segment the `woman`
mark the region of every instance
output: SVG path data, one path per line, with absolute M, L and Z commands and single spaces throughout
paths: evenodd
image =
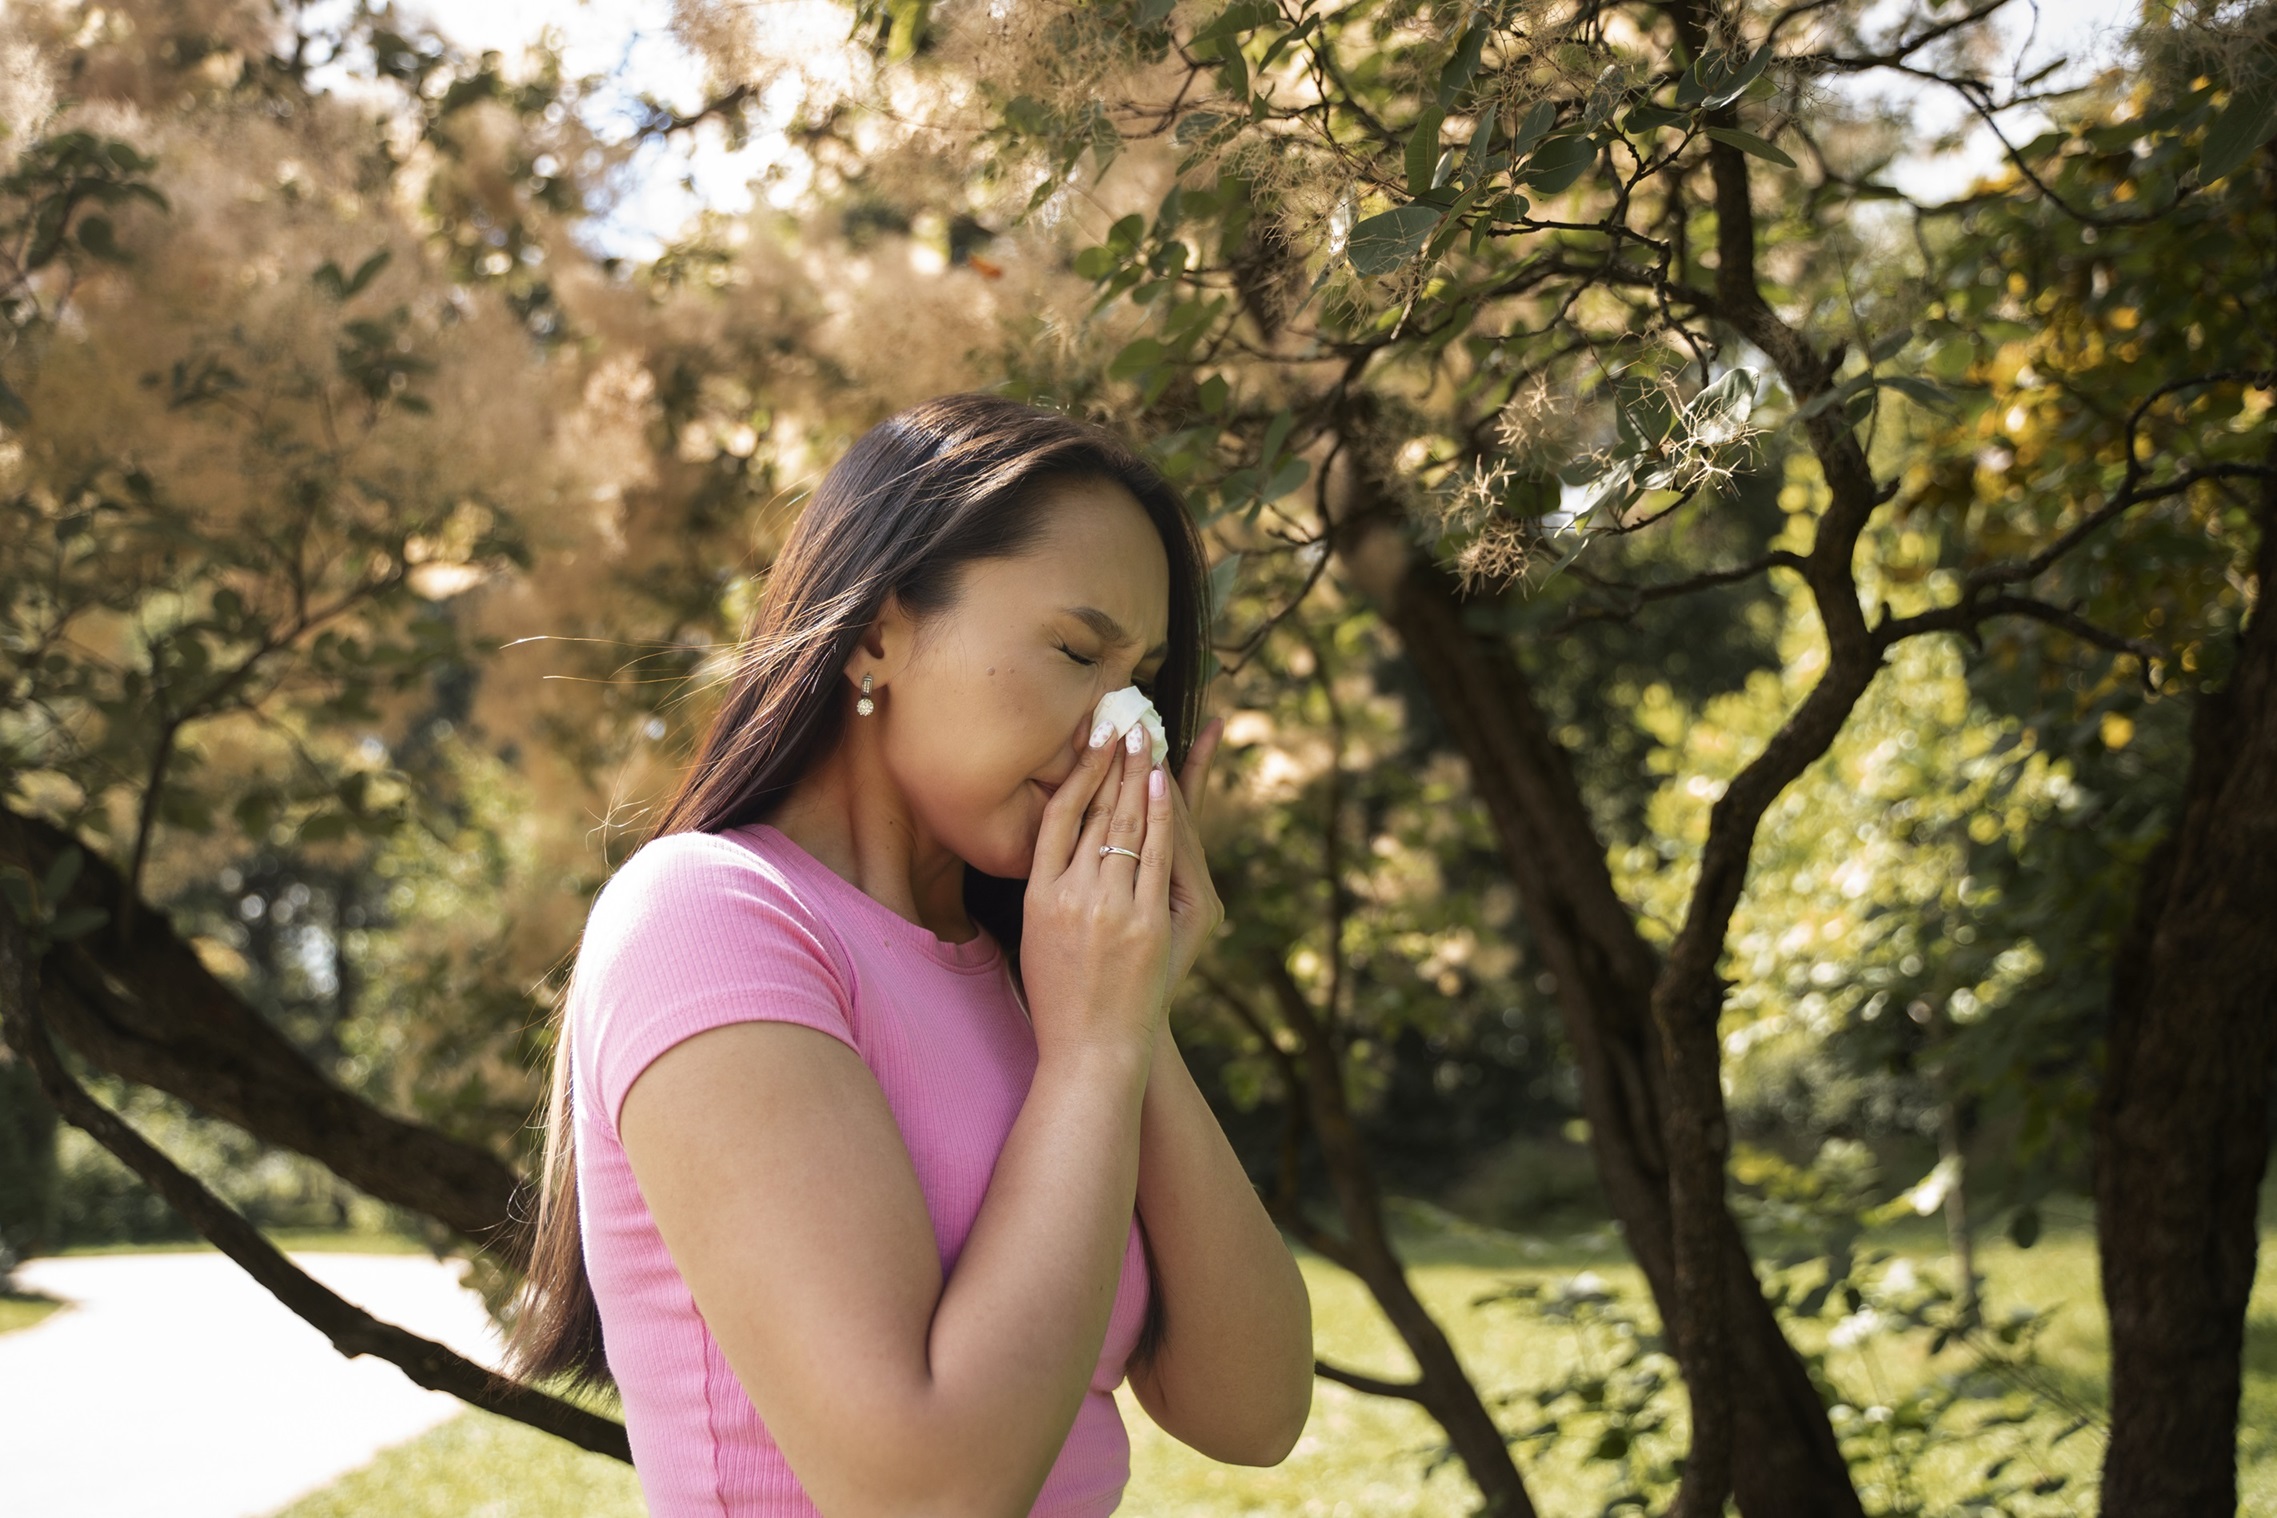
M 1312 1384 L 1309 1304 L 1301 1278 L 1165 1030 L 1169 996 L 1222 916 L 1190 818 L 1222 725 L 1197 733 L 1207 622 L 1203 556 L 1193 528 L 1162 477 L 1112 437 L 1063 416 L 987 395 L 960 395 L 915 406 L 867 432 L 825 477 L 779 558 L 720 713 L 662 822 L 595 900 L 563 1010 L 530 1291 L 515 1332 L 523 1369 L 615 1380 L 652 1515 L 1108 1514 L 1121 1500 L 1129 1449 L 1111 1392 L 1127 1375 L 1142 1406 L 1174 1436 L 1221 1461 L 1276 1464 L 1302 1431 Z M 1133 682 L 1160 708 L 1181 779 L 1154 763 L 1141 727 L 1124 743 L 1091 723 L 1101 697 Z

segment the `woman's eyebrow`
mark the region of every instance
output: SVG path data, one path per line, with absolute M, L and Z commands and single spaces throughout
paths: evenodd
M 1085 605 L 1062 608 L 1064 613 L 1082 622 L 1106 643 L 1121 645 L 1135 641 L 1132 635 L 1111 615 L 1097 608 Z M 1160 643 L 1146 651 L 1142 658 L 1156 658 L 1167 654 L 1167 643 Z

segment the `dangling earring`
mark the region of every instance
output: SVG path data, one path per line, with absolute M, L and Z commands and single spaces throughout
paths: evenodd
M 873 678 L 872 674 L 864 674 L 861 687 L 862 693 L 856 704 L 856 713 L 861 716 L 868 716 L 874 713 L 875 703 L 870 694 Z

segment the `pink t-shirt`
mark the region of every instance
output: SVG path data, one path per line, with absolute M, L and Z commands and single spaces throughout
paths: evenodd
M 816 1029 L 849 1044 L 876 1077 L 905 1141 L 931 1220 L 944 1273 L 953 1270 L 1036 1067 L 1035 1043 L 998 945 L 984 932 L 964 944 L 945 942 L 867 895 L 764 822 L 720 832 L 667 834 L 638 848 L 598 894 L 583 932 L 567 1012 L 572 1054 L 572 1103 L 585 1260 L 603 1321 L 608 1362 L 621 1391 L 634 1461 L 652 1518 L 769 1518 L 816 1513 L 710 1333 L 657 1231 L 622 1149 L 617 1124 L 625 1094 L 648 1064 L 679 1041 L 714 1027 L 747 1020 L 782 1020 Z M 1141 1329 L 1150 1284 L 1134 1219 L 1109 1326 L 1091 1385 L 1032 1512 L 1057 1518 L 1110 1514 L 1118 1504 L 1128 1473 L 1128 1441 L 1112 1394 Z

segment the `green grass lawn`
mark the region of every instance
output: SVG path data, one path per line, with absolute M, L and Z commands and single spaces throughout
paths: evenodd
M 61 1308 L 63 1304 L 41 1296 L 0 1293 L 0 1335 L 29 1327 L 43 1320 Z
M 1470 1512 L 1474 1494 L 1454 1466 L 1425 1475 L 1437 1431 L 1420 1409 L 1317 1382 L 1312 1419 L 1295 1453 L 1276 1469 L 1252 1470 L 1216 1465 L 1159 1433 L 1124 1392 L 1123 1409 L 1132 1437 L 1132 1477 L 1121 1512 L 1133 1518 L 1257 1514 L 1334 1518 L 1450 1518 Z M 491 1415 L 469 1412 L 286 1510 L 279 1518 L 632 1518 L 644 1511 L 630 1470 Z M 1542 1386 L 1593 1347 L 1573 1328 L 1520 1305 L 1473 1306 L 1475 1298 L 1517 1279 L 1555 1282 L 1587 1268 L 1626 1294 L 1642 1289 L 1605 1234 L 1541 1241 L 1460 1228 L 1409 1241 L 1418 1291 L 1440 1316 L 1489 1395 Z M 2092 1234 L 2075 1222 L 2053 1225 L 2030 1252 L 1999 1241 L 1983 1248 L 1989 1315 L 2020 1302 L 2056 1309 L 2039 1346 L 2048 1387 L 2100 1406 L 2105 1345 Z M 1859 1472 L 1872 1510 L 1888 1506 L 1888 1482 L 1909 1483 L 1930 1511 L 1939 1511 L 1992 1460 L 2009 1453 L 2033 1473 L 2071 1478 L 2046 1504 L 2048 1511 L 2089 1513 L 2100 1443 L 2093 1428 L 2049 1451 L 2045 1441 L 2067 1421 L 2064 1414 L 2018 1392 L 2030 1421 L 1969 1436 L 1973 1415 L 1902 1469 L 1874 1460 Z M 2257 1281 L 2247 1356 L 2241 1447 L 2242 1511 L 2277 1512 L 2277 1284 L 2266 1266 Z M 1412 1367 L 1359 1284 L 1319 1259 L 1304 1259 L 1322 1356 L 1355 1369 L 1396 1376 Z M 1921 1344 L 1868 1341 L 1829 1353 L 1828 1372 L 1842 1395 L 1863 1412 L 1958 1364 L 1956 1351 L 1931 1362 Z M 1523 1456 L 1530 1488 L 1547 1518 L 1597 1513 L 1607 1491 L 1605 1467 L 1583 1463 L 1569 1444 L 1550 1457 Z M 1933 1234 L 1905 1230 L 1888 1236 L 1924 1273 L 1944 1268 Z M 1509 1412 L 1509 1427 L 1532 1423 L 1530 1407 Z
M 431 1252 L 425 1243 L 407 1234 L 377 1230 L 327 1229 L 266 1229 L 262 1235 L 281 1250 L 298 1253 L 426 1254 Z M 63 1257 L 92 1257 L 190 1252 L 213 1253 L 215 1247 L 203 1239 L 188 1239 L 70 1246 L 58 1252 Z

